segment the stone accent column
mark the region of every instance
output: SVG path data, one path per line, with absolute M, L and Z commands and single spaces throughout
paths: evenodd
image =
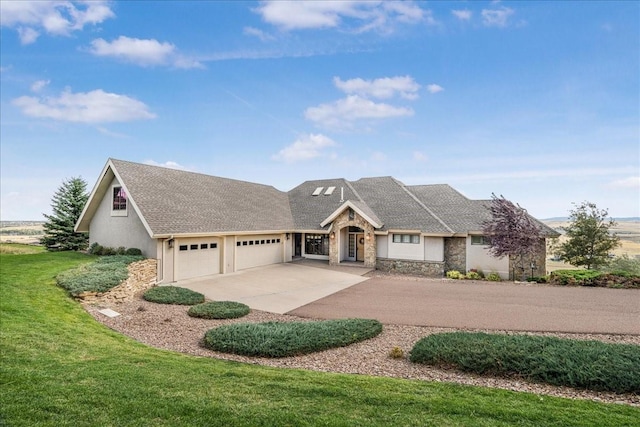
M 452 237 L 444 239 L 444 259 L 445 263 L 444 268 L 445 271 L 456 270 L 466 274 L 466 237 Z
M 341 243 L 340 241 L 341 235 L 340 231 L 346 227 L 355 226 L 364 230 L 365 239 L 364 256 L 364 264 L 366 267 L 375 268 L 376 264 L 377 245 L 374 233 L 374 227 L 354 211 L 350 209 L 345 209 L 334 221 L 331 228 L 331 233 L 335 233 L 332 239 L 330 233 L 329 254 L 329 265 L 338 265 L 340 262 L 340 251 Z

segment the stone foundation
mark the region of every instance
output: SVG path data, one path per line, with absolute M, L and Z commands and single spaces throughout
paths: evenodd
M 127 279 L 117 286 L 104 293 L 90 292 L 84 292 L 75 297 L 85 303 L 93 304 L 100 303 L 120 303 L 130 301 L 138 294 L 145 291 L 156 284 L 157 273 L 156 268 L 157 264 L 157 260 L 153 259 L 146 259 L 128 265 L 129 275 Z
M 377 258 L 376 269 L 384 272 L 388 272 L 423 276 L 428 277 L 436 277 L 440 278 L 444 276 L 445 262 L 426 261 L 406 260 L 382 258 Z

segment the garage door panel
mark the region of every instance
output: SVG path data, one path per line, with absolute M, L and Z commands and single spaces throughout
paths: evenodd
M 180 280 L 220 273 L 220 243 L 218 238 L 195 238 L 193 239 L 180 239 L 178 243 L 176 280 Z
M 242 236 L 237 238 L 236 259 L 237 270 L 246 269 L 261 266 L 279 263 L 283 262 L 282 240 L 280 236 L 272 235 L 267 236 Z

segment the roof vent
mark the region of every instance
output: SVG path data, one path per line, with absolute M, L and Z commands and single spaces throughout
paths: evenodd
M 317 196 L 321 194 L 324 188 L 325 187 L 317 187 L 313 193 L 312 192 L 312 196 Z
M 326 196 L 330 196 L 334 191 L 336 187 L 335 186 L 332 186 L 328 187 L 324 194 Z

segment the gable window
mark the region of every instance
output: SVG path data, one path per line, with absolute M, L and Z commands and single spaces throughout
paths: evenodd
M 113 187 L 112 209 L 115 211 L 126 211 L 127 207 L 127 196 L 125 191 L 121 186 Z
M 486 246 L 490 244 L 490 238 L 487 236 L 471 236 L 471 244 L 474 245 L 482 245 Z
M 420 235 L 416 234 L 395 234 L 394 232 L 393 237 L 393 243 L 402 243 L 419 244 L 420 242 Z

